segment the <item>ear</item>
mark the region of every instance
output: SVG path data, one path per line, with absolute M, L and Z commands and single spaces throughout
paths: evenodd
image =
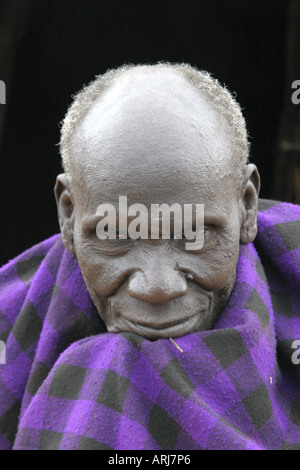
M 58 216 L 60 228 L 62 236 L 62 240 L 66 248 L 71 254 L 75 254 L 75 251 L 73 239 L 74 217 L 74 210 L 73 203 L 71 197 L 71 190 L 70 185 L 67 179 L 65 174 L 61 174 L 57 176 L 56 183 L 54 188 L 54 192 L 57 205 Z
M 241 220 L 240 243 L 245 244 L 252 242 L 255 238 L 257 233 L 257 215 L 258 199 L 260 188 L 260 177 L 257 168 L 254 164 L 248 164 L 245 176 L 245 178 L 242 190 L 241 199 L 242 205 L 241 203 L 242 216 Z

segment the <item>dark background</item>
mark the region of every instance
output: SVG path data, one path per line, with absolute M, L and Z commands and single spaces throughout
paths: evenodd
M 0 264 L 5 263 L 25 249 L 59 231 L 53 189 L 56 176 L 61 170 L 57 144 L 59 140 L 59 123 L 63 118 L 71 101 L 71 96 L 98 74 L 124 63 L 151 63 L 161 60 L 186 62 L 209 71 L 232 91 L 235 91 L 244 111 L 251 139 L 251 160 L 258 166 L 262 179 L 261 197 L 272 198 L 274 181 L 274 150 L 277 137 L 285 87 L 286 44 L 289 2 L 285 0 L 51 0 L 28 1 L 28 9 L 21 11 L 17 5 L 9 27 L 3 24 L 2 12 L 12 0 L 0 3 L 0 28 L 2 32 L 0 47 L 5 47 L 5 37 L 16 38 L 10 60 L 4 61 L 0 76 L 3 81 L 9 67 L 11 72 L 7 80 L 7 101 L 5 107 L 5 117 L 0 145 L 1 168 L 0 175 L 1 217 Z M 26 0 L 18 0 L 21 5 L 27 6 Z M 19 21 L 17 27 L 12 24 Z

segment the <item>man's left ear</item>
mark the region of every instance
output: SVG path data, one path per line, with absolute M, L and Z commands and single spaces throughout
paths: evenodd
M 241 226 L 240 237 L 240 243 L 245 244 L 252 242 L 255 238 L 257 233 L 257 215 L 258 199 L 260 188 L 260 176 L 257 167 L 253 164 L 248 164 L 245 176 L 245 180 L 241 196 L 242 200 L 241 202 L 242 206 L 241 208 L 242 212 Z
M 73 239 L 74 217 L 74 212 L 73 203 L 71 197 L 71 190 L 70 185 L 67 179 L 65 174 L 61 174 L 57 176 L 56 183 L 54 188 L 54 192 L 57 205 L 58 216 L 61 233 L 63 242 L 66 248 L 71 254 L 75 254 L 74 242 Z

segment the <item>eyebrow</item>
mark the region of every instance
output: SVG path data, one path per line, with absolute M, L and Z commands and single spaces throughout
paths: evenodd
M 221 227 L 221 228 L 225 228 L 228 224 L 228 219 L 225 214 L 205 214 L 205 211 L 204 214 L 204 225 L 213 225 Z
M 85 216 L 82 221 L 81 224 L 81 226 L 82 230 L 87 231 L 93 229 L 101 219 L 103 217 L 99 216 Z
M 102 220 L 103 216 L 99 216 L 96 215 L 92 216 L 87 216 L 83 217 L 83 219 L 81 223 L 81 228 L 84 230 L 88 230 L 92 229 L 96 226 L 98 222 Z M 128 216 L 127 214 L 127 221 L 130 222 L 136 218 L 136 216 Z M 119 225 L 119 218 L 117 214 L 116 216 L 116 227 L 120 226 Z

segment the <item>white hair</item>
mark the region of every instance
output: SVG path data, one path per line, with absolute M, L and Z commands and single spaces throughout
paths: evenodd
M 124 65 L 118 68 L 109 70 L 102 75 L 98 75 L 89 85 L 83 87 L 83 89 L 73 96 L 73 102 L 69 108 L 63 121 L 62 120 L 60 147 L 63 168 L 69 180 L 71 181 L 72 160 L 71 151 L 71 137 L 80 122 L 90 109 L 93 104 L 106 89 L 114 84 L 120 76 L 127 72 L 136 69 L 143 70 L 147 73 L 151 73 L 152 69 L 163 68 L 175 71 L 183 77 L 190 83 L 206 98 L 220 117 L 224 119 L 231 137 L 231 147 L 233 152 L 237 159 L 238 166 L 237 171 L 238 175 L 242 178 L 245 172 L 249 157 L 250 146 L 246 127 L 246 123 L 240 106 L 233 95 L 216 79 L 208 72 L 197 69 L 189 64 L 162 62 L 152 65 Z

